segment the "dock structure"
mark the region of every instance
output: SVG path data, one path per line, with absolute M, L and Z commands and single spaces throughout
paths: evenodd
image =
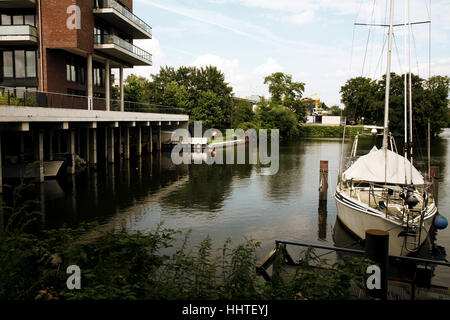
M 133 0 L 78 1 L 75 5 L 72 1 L 1 0 L 0 7 L 2 12 L 0 33 L 0 193 L 6 167 L 15 167 L 15 172 L 23 172 L 21 166 L 33 162 L 32 175 L 41 181 L 64 160 L 69 174 L 75 174 L 75 163 L 81 158 L 94 168 L 102 161 L 113 163 L 121 156 L 125 159 L 162 149 L 166 137 L 177 128 L 188 128 L 188 116 L 175 108 L 130 102 L 125 92 L 126 88 L 125 69 L 137 66 L 152 66 L 152 54 L 133 44 L 135 39 L 146 40 L 153 39 L 152 27 L 133 12 Z
M 0 192 L 2 188 L 2 173 L 9 164 L 32 163 L 39 163 L 37 180 L 43 183 L 45 174 L 44 169 L 44 161 L 62 160 L 67 163 L 67 174 L 75 174 L 76 157 L 81 157 L 92 167 L 96 167 L 99 161 L 103 161 L 113 164 L 119 156 L 126 160 L 133 156 L 141 157 L 144 153 L 144 146 L 146 146 L 145 153 L 150 153 L 156 150 L 161 150 L 163 143 L 161 132 L 169 133 L 179 128 L 188 128 L 189 116 L 175 112 L 173 108 L 160 109 L 152 111 L 150 107 L 149 112 L 131 112 L 88 110 L 87 103 L 85 109 L 74 109 L 50 107 L 40 107 L 0 105 Z

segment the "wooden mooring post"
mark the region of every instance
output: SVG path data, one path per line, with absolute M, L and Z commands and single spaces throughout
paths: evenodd
M 441 169 L 437 166 L 431 166 L 430 169 L 430 176 L 432 180 L 432 186 L 433 195 L 436 206 L 438 206 L 439 185 L 440 170 Z
M 366 294 L 374 298 L 383 300 L 387 300 L 388 282 L 388 273 L 389 251 L 389 233 L 385 231 L 372 229 L 370 230 L 366 230 L 365 245 L 366 257 L 375 263 L 379 267 L 381 272 L 378 276 L 375 271 L 374 277 L 379 276 L 379 288 L 366 288 Z M 374 280 L 377 282 L 377 279 Z
M 320 170 L 319 189 L 319 201 L 325 201 L 327 200 L 328 180 L 328 161 L 322 160 L 320 162 Z

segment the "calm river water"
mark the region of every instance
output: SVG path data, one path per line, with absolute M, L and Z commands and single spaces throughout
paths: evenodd
M 157 155 L 137 161 L 122 162 L 105 168 L 99 167 L 97 171 L 87 170 L 75 176 L 46 182 L 40 196 L 45 199 L 42 205 L 45 215 L 42 221 L 46 228 L 53 228 L 64 224 L 75 225 L 83 221 L 98 221 L 111 230 L 122 228 L 131 231 L 152 231 L 163 221 L 165 226 L 186 231 L 192 229 L 190 241 L 193 247 L 210 234 L 216 247 L 220 247 L 229 236 L 235 244 L 249 237 L 262 243 L 257 255 L 262 258 L 274 247 L 275 239 L 317 243 L 329 245 L 358 247 L 354 241 L 336 221 L 336 208 L 333 196 L 337 180 L 341 143 L 340 139 L 305 139 L 280 147 L 280 165 L 278 174 L 273 176 L 262 175 L 259 165 L 173 165 L 168 154 Z M 445 191 L 450 189 L 450 129 L 442 133 L 442 139 L 432 145 L 432 164 L 440 166 L 442 178 L 440 185 L 439 204 L 441 213 L 449 219 L 450 194 Z M 320 160 L 329 160 L 329 189 L 327 207 L 319 210 L 318 192 Z M 450 248 L 450 228 L 438 232 L 434 245 L 433 255 L 445 255 L 445 250 Z M 433 283 L 450 286 L 450 271 L 443 267 L 437 267 Z M 361 152 L 366 152 L 372 147 L 372 137 L 361 141 Z M 431 258 L 431 243 L 420 254 Z M 347 142 L 344 150 L 351 148 L 351 143 Z

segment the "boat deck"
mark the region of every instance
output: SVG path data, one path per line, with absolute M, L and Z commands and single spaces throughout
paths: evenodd
M 419 218 L 424 207 L 424 199 L 418 192 L 414 193 L 418 201 L 419 200 L 418 204 L 411 210 L 404 210 L 404 201 L 400 197 L 400 192 L 401 188 L 398 187 L 393 189 L 394 191 L 393 195 L 388 195 L 385 189 L 375 188 L 371 189 L 368 187 L 354 187 L 351 189 L 346 186 L 341 186 L 341 191 L 346 195 L 380 212 L 385 214 L 390 218 L 399 222 L 406 218 L 403 213 L 409 214 L 409 220 L 415 219 Z M 434 200 L 431 195 L 428 199 L 428 206 L 434 203 Z M 380 201 L 387 205 L 386 209 L 380 205 Z

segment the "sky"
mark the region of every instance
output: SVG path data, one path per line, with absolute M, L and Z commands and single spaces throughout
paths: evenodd
M 305 83 L 305 97 L 316 93 L 328 106 L 341 105 L 339 89 L 350 77 L 361 76 L 379 78 L 386 72 L 387 27 L 355 26 L 354 23 L 388 24 L 389 20 L 389 0 L 185 0 L 134 0 L 134 13 L 153 27 L 153 40 L 134 40 L 135 45 L 153 54 L 153 66 L 127 69 L 125 75 L 132 73 L 147 77 L 158 72 L 161 66 L 217 66 L 225 75 L 225 79 L 233 88 L 234 96 L 245 98 L 254 95 L 269 97 L 264 78 L 274 72 L 283 72 L 292 76 L 293 81 Z M 408 70 L 410 60 L 412 72 L 426 78 L 431 74 L 450 75 L 450 0 L 410 0 L 410 22 L 431 20 L 431 56 L 429 55 L 430 41 L 429 23 L 413 25 L 410 38 L 404 26 L 395 28 L 392 55 L 392 70 L 398 73 Z M 394 24 L 404 24 L 407 20 L 407 0 L 396 0 L 394 8 Z

